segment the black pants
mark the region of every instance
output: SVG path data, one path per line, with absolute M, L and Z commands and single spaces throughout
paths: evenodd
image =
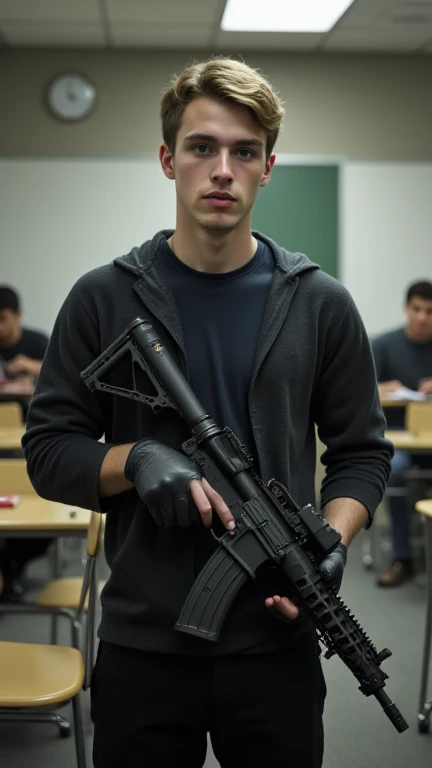
M 209 659 L 172 656 L 136 651 L 101 642 L 91 687 L 92 717 L 95 727 L 93 755 L 95 768 L 198 768 L 205 763 L 208 731 L 210 735 L 214 752 L 222 768 L 321 768 L 323 753 L 323 735 L 322 714 L 326 689 L 320 663 L 315 635 L 309 635 L 295 646 L 257 655 L 240 655 Z

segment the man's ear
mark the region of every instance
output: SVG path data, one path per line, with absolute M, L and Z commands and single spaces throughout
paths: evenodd
M 260 187 L 263 187 L 267 185 L 270 179 L 272 169 L 276 158 L 276 154 L 272 154 L 269 158 L 266 163 L 265 171 L 262 176 L 260 182 Z
M 174 156 L 167 145 L 165 143 L 161 145 L 159 152 L 159 157 L 162 169 L 166 177 L 172 180 L 175 180 Z

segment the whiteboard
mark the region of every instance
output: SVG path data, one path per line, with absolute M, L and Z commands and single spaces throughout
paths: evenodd
M 28 159 L 0 160 L 0 284 L 6 283 L 17 289 L 22 299 L 24 324 L 50 333 L 56 316 L 68 292 L 79 277 L 94 268 L 107 263 L 150 238 L 160 229 L 175 227 L 175 185 L 165 177 L 157 159 L 84 159 Z
M 411 163 L 347 162 L 340 169 L 339 218 L 340 278 L 352 295 L 360 311 L 368 332 L 371 336 L 402 325 L 405 321 L 403 307 L 407 287 L 412 283 L 422 279 L 432 280 L 432 163 Z

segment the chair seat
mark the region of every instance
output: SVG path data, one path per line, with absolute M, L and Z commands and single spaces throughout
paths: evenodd
M 53 580 L 46 586 L 37 599 L 36 604 L 41 607 L 59 608 L 60 607 L 74 609 L 78 609 L 82 586 L 82 577 L 72 577 L 70 578 L 61 578 Z M 98 594 L 100 594 L 106 582 L 102 579 L 98 584 Z M 84 608 L 88 611 L 88 594 L 87 596 Z
M 84 666 L 81 652 L 71 647 L 0 641 L 0 708 L 20 708 L 49 706 L 70 700 L 81 690 L 84 679 Z

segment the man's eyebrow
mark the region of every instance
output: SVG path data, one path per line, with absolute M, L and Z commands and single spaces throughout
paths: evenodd
M 187 135 L 183 140 L 186 144 L 195 141 L 204 141 L 214 143 L 218 143 L 217 138 L 211 135 L 200 133 L 193 133 Z M 233 142 L 233 146 L 253 146 L 262 147 L 265 145 L 261 140 L 253 138 L 243 138 L 245 139 L 240 139 Z

